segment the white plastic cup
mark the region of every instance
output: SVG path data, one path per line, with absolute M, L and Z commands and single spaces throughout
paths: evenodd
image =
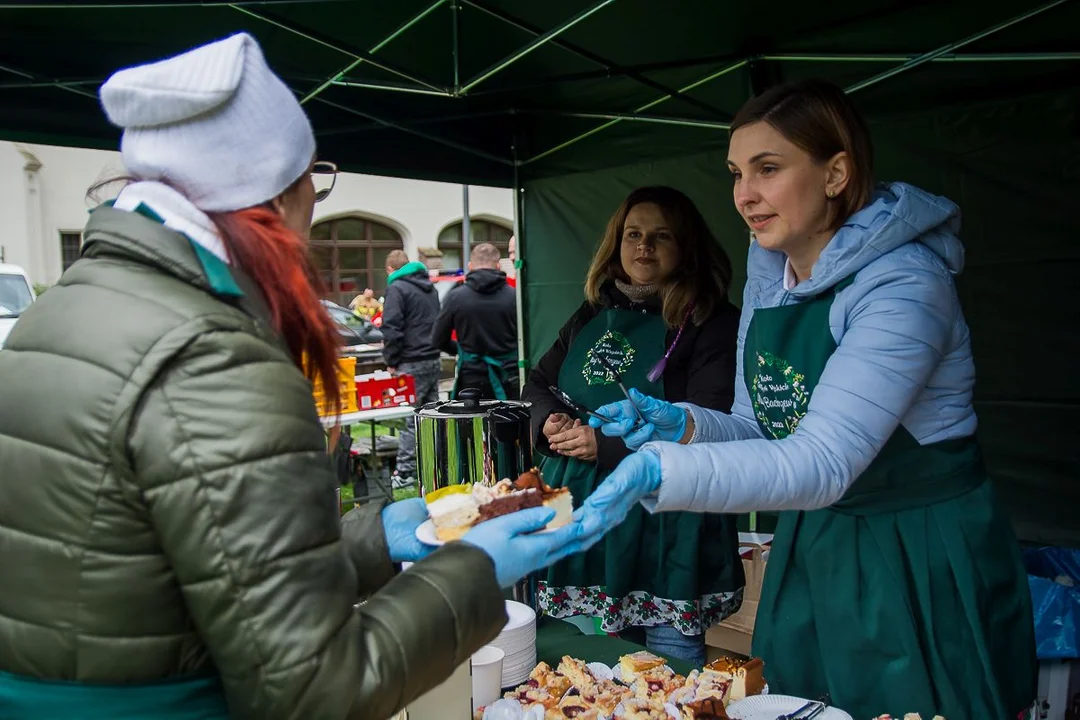
M 473 712 L 494 702 L 501 697 L 501 690 L 502 668 L 505 655 L 503 649 L 487 644 L 471 656 L 472 688 L 472 704 Z

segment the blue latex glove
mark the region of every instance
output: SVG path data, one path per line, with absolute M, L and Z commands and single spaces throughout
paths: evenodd
M 566 525 L 551 532 L 527 534 L 543 528 L 554 517 L 555 512 L 548 508 L 538 507 L 512 513 L 478 524 L 465 535 L 462 540 L 483 549 L 494 561 L 498 581 L 501 587 L 506 588 L 533 572 L 547 567 L 565 557 L 586 550 L 602 537 L 603 531 L 599 529 L 592 534 L 586 533 L 577 513 L 574 520 Z
M 416 536 L 416 528 L 429 518 L 424 500 L 419 497 L 390 503 L 381 512 L 381 517 L 392 563 L 415 562 L 429 555 L 436 548 L 423 544 Z
M 657 491 L 661 483 L 661 460 L 656 452 L 647 449 L 633 454 L 623 460 L 586 500 L 579 511 L 584 533 L 589 536 L 602 535 L 622 523 L 630 511 L 644 498 Z
M 591 427 L 600 429 L 603 434 L 610 437 L 621 437 L 628 447 L 635 450 L 650 441 L 664 441 L 677 442 L 681 440 L 686 430 L 687 420 L 687 411 L 672 404 L 643 394 L 634 388 L 629 391 L 633 406 L 627 399 L 598 408 L 597 413 L 611 418 L 614 422 L 606 423 L 592 416 L 588 419 Z M 641 427 L 634 429 L 637 418 L 635 407 L 645 421 Z

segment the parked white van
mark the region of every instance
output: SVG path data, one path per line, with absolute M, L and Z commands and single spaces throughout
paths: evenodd
M 9 264 L 0 264 L 0 348 L 2 348 L 7 337 L 14 326 L 18 318 L 31 304 L 35 299 L 33 287 L 29 277 L 21 267 Z

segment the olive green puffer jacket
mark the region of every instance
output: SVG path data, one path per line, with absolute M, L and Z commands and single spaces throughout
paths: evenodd
M 213 272 L 185 237 L 144 216 L 105 207 L 92 212 L 82 259 L 20 319 L 0 355 L 0 671 L 31 678 L 98 683 L 145 683 L 216 670 L 221 675 L 232 718 L 384 718 L 441 681 L 500 631 L 507 617 L 492 562 L 482 550 L 462 545 L 444 547 L 400 575 L 392 566 L 376 504 L 352 511 L 339 522 L 331 467 L 308 383 L 267 324 L 261 298 L 247 280 L 221 263 Z M 216 293 L 215 271 L 244 293 Z

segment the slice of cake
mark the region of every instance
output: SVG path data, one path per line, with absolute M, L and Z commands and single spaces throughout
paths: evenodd
M 522 510 L 542 506 L 542 497 L 538 491 L 530 489 L 517 489 L 507 478 L 490 487 L 478 484 L 473 487 L 473 497 L 478 506 L 479 517 L 477 523 L 481 522 Z
M 599 712 L 594 708 L 588 706 L 577 696 L 564 698 L 557 707 L 546 710 L 544 720 L 566 720 L 570 718 L 577 720 L 600 720 Z
M 530 674 L 529 680 L 525 683 L 534 687 L 540 687 L 545 689 L 552 695 L 558 698 L 562 697 L 571 689 L 572 685 L 571 681 L 566 677 L 556 672 L 545 662 L 540 662 Z
M 558 672 L 568 678 L 574 686 L 567 698 L 572 697 L 575 690 L 580 700 L 586 707 L 597 710 L 603 716 L 610 717 L 623 699 L 629 696 L 629 689 L 610 680 L 602 680 L 597 678 L 583 661 L 568 656 L 564 656 L 558 667 Z
M 764 662 L 759 658 L 752 658 L 747 661 L 732 657 L 722 657 L 705 666 L 706 670 L 718 673 L 721 677 L 731 681 L 730 700 L 740 700 L 750 696 L 760 694 L 765 686 L 765 680 L 763 674 Z
M 587 687 L 593 686 L 597 683 L 597 679 L 583 661 L 564 655 L 557 669 L 558 673 L 569 679 L 573 687 L 577 688 L 579 692 L 583 690 Z
M 663 666 L 666 660 L 647 651 L 641 651 L 620 657 L 619 661 L 622 680 L 628 685 L 633 683 L 641 673 Z
M 692 702 L 699 702 L 705 700 L 714 700 L 721 701 L 726 707 L 732 700 L 730 692 L 733 682 L 719 673 L 704 669 L 697 679 L 697 683 Z
M 686 679 L 665 667 L 657 667 L 639 674 L 632 687 L 635 697 L 652 701 L 659 701 L 661 704 L 667 700 L 670 695 L 683 686 Z
M 583 690 L 580 697 L 588 706 L 606 717 L 611 717 L 620 703 L 628 696 L 629 690 L 609 680 L 602 680 L 590 691 Z
M 443 542 L 458 540 L 475 524 L 479 517 L 479 507 L 471 493 L 459 491 L 426 497 L 428 513 L 434 525 L 436 537 Z
M 675 705 L 680 706 L 685 703 L 692 702 L 696 692 L 697 682 L 700 675 L 700 671 L 695 669 L 691 671 L 685 679 L 682 686 L 669 693 L 668 702 Z
M 707 700 L 716 700 L 725 706 L 731 701 L 730 694 L 731 681 L 723 678 L 716 672 L 708 670 L 699 671 L 694 669 L 687 677 L 682 687 L 680 687 L 669 693 L 668 702 L 679 707 Z
M 534 468 L 521 474 L 514 483 L 515 487 L 521 490 L 531 489 L 539 492 L 544 506 L 556 510 L 556 516 L 546 525 L 547 529 L 553 529 L 564 526 L 572 520 L 573 508 L 572 494 L 568 488 L 553 488 L 545 483 L 538 468 Z
M 516 700 L 526 709 L 534 705 L 541 705 L 547 710 L 553 709 L 558 705 L 560 697 L 551 694 L 546 688 L 538 686 L 534 686 L 527 682 L 511 691 L 505 693 L 504 698 Z
M 632 698 L 623 701 L 622 706 L 623 711 L 620 720 L 670 720 L 670 715 L 664 707 L 662 702 L 640 698 Z

